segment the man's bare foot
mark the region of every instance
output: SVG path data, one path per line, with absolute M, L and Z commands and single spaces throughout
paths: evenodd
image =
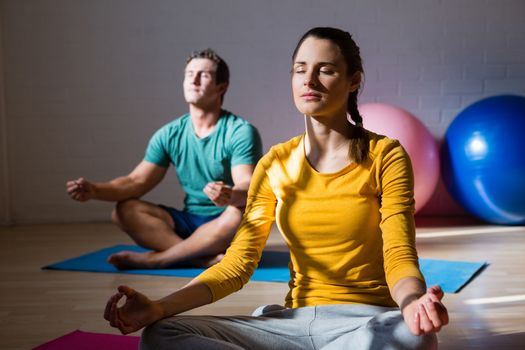
M 161 264 L 159 260 L 158 252 L 149 252 L 141 253 L 129 251 L 121 251 L 113 254 L 108 257 L 107 261 L 114 266 L 119 269 L 143 269 L 162 268 Z
M 193 259 L 190 261 L 195 265 L 201 267 L 207 268 L 212 266 L 219 262 L 224 258 L 224 255 L 225 254 L 221 253 L 214 256 L 204 257 Z

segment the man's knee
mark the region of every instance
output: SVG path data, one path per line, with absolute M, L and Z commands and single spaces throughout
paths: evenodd
M 242 218 L 242 214 L 240 214 L 237 208 L 233 208 L 233 211 L 229 206 L 215 221 L 214 225 L 215 224 L 218 229 L 213 231 L 215 231 L 213 235 L 208 235 L 207 238 L 214 241 L 216 247 L 223 247 L 220 249 L 226 250 L 230 245 L 232 240 L 240 225 Z
M 111 214 L 111 221 L 116 225 L 120 227 L 122 225 L 120 221 L 115 207 L 112 211 Z
M 228 206 L 224 212 L 217 218 L 217 224 L 221 227 L 222 231 L 230 233 L 232 232 L 235 233 L 239 227 L 242 220 L 243 215 L 243 211 L 236 207 Z
M 114 223 L 121 227 L 125 226 L 126 222 L 128 222 L 131 217 L 135 216 L 139 209 L 141 205 L 141 201 L 136 199 L 131 199 L 118 202 L 113 210 L 111 215 L 113 223 Z

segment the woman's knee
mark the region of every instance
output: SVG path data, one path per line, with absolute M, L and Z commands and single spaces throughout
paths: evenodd
M 160 320 L 146 327 L 143 331 L 141 337 L 140 345 L 140 349 L 144 350 L 148 349 L 165 349 L 164 345 L 172 343 L 174 337 L 187 333 L 186 332 L 183 327 L 178 327 L 178 324 L 175 319 L 171 318 Z
M 157 345 L 156 344 L 160 335 L 157 328 L 157 327 L 158 322 L 148 326 L 143 330 L 140 341 L 140 349 L 143 350 L 156 349 Z
M 201 325 L 196 318 L 177 316 L 160 320 L 146 327 L 143 331 L 140 342 L 140 350 L 161 349 L 173 349 L 175 344 L 177 349 L 194 349 L 194 347 L 186 346 L 192 344 L 191 340 L 202 333 Z
M 408 327 L 404 321 L 401 324 L 401 330 L 398 329 L 396 333 L 397 337 L 396 337 L 395 341 L 402 344 L 402 349 L 423 350 L 432 350 L 437 349 L 437 337 L 435 333 L 426 334 L 422 335 L 415 335 L 411 333 Z
M 159 348 L 159 342 L 160 342 L 164 332 L 163 330 L 164 326 L 162 324 L 162 320 L 148 326 L 143 330 L 140 341 L 140 349 L 144 350 L 155 349 Z
M 426 350 L 430 350 L 437 349 L 437 339 L 436 334 L 418 335 L 412 334 L 399 311 L 395 311 L 391 312 L 387 312 L 379 315 L 370 320 L 366 328 L 372 333 L 372 338 L 376 340 L 371 342 L 379 346 L 371 348 L 380 349 L 383 345 L 390 348 L 395 349 Z
M 423 338 L 421 340 L 421 345 L 420 349 L 429 350 L 437 350 L 438 348 L 438 344 L 437 335 L 434 333 L 433 333 L 425 335 L 419 337 Z

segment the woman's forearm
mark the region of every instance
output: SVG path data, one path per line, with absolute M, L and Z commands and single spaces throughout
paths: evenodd
M 163 298 L 156 301 L 161 307 L 163 311 L 163 318 L 169 317 L 207 304 L 212 303 L 212 293 L 207 285 L 197 279 L 195 279 L 177 291 Z
M 402 311 L 405 307 L 405 306 L 424 295 L 426 291 L 426 287 L 424 282 L 415 277 L 406 277 L 401 279 L 396 283 L 392 289 L 391 293 L 394 300 Z

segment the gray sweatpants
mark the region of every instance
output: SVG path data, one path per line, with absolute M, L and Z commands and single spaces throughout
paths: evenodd
M 418 336 L 411 335 L 398 308 L 353 304 L 335 304 L 291 309 L 273 305 L 258 308 L 252 316 L 233 316 L 229 317 L 213 316 L 177 316 L 158 321 L 144 329 L 141 340 L 141 349 L 147 350 L 178 349 L 189 349 L 193 350 L 208 349 L 220 350 L 225 349 L 272 349 L 321 349 L 325 350 L 364 349 L 432 349 L 437 347 L 436 335 Z

